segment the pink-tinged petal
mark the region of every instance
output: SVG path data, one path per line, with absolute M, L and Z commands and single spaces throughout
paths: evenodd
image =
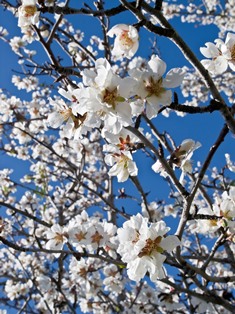
M 180 86 L 181 82 L 182 83 L 185 73 L 185 71 L 181 68 L 175 68 L 173 69 L 172 69 L 167 73 L 166 77 L 163 81 L 163 87 L 168 88 L 174 88 Z
M 114 43 L 114 46 L 112 51 L 112 55 L 117 59 L 121 59 L 125 57 L 129 59 L 133 57 L 137 50 L 139 45 L 139 38 L 137 29 L 130 25 L 123 24 L 119 24 L 115 26 L 106 34 L 111 37 L 116 36 Z
M 157 56 L 153 58 L 148 62 L 148 64 L 151 70 L 155 73 L 159 75 L 160 78 L 165 72 L 166 70 L 166 63 Z

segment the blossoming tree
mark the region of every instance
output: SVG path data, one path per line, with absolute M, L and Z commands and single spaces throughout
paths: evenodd
M 234 289 L 235 275 L 235 226 L 234 145 L 235 123 L 234 115 L 235 25 L 234 1 L 155 1 L 151 0 L 75 1 L 31 0 L 15 1 L 1 0 L 1 17 L 0 36 L 2 48 L 8 44 L 16 56 L 15 72 L 11 73 L 16 95 L 2 88 L 0 95 L 0 134 L 1 138 L 0 199 L 1 218 L 0 223 L 0 277 L 0 313 L 98 313 L 235 313 Z M 207 25 L 217 25 L 217 38 L 207 32 L 208 41 L 194 51 L 184 39 L 185 30 L 192 25 L 203 28 Z M 171 45 L 167 57 L 162 52 L 162 38 Z M 9 25 L 8 17 L 15 16 L 15 25 Z M 178 30 L 172 26 L 177 20 Z M 194 42 L 194 27 L 191 38 Z

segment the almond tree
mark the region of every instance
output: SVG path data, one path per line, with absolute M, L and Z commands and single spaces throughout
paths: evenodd
M 9 91 L 2 85 L 0 103 L 1 168 L 0 201 L 1 214 L 0 225 L 1 284 L 0 297 L 1 313 L 172 313 L 235 313 L 234 291 L 235 271 L 234 247 L 235 233 L 234 141 L 235 127 L 234 113 L 235 17 L 234 1 L 129 1 L 123 0 L 103 1 L 40 1 L 32 0 L 14 1 L 0 0 L 1 18 L 0 35 L 1 47 L 15 52 L 15 65 L 11 64 L 13 88 Z M 208 41 L 195 49 L 190 47 L 195 41 L 197 29 L 210 30 L 217 26 L 217 37 L 212 37 L 212 32 L 207 32 Z M 170 48 L 165 56 L 162 52 L 168 43 Z M 191 42 L 183 39 L 191 32 Z M 7 63 L 2 71 L 10 70 Z M 15 24 L 10 23 L 13 16 Z

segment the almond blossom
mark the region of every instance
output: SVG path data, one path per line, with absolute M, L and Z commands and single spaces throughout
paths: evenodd
M 131 92 L 135 83 L 133 79 L 127 77 L 122 79 L 121 77 L 115 74 L 107 60 L 101 58 L 96 61 L 95 66 L 95 70 L 85 70 L 83 73 L 83 82 L 86 87 L 79 90 L 79 104 L 78 113 L 86 108 L 86 110 L 95 114 L 98 121 L 102 121 L 106 130 L 115 134 L 119 133 L 123 127 L 132 124 L 131 108 L 128 100 L 131 95 Z
M 19 14 L 18 25 L 19 27 L 24 28 L 28 27 L 33 24 L 34 25 L 38 23 L 39 21 L 39 16 L 40 12 L 38 11 L 37 10 L 36 1 L 34 0 L 23 0 L 21 5 L 18 10 Z
M 172 252 L 176 247 L 180 245 L 180 240 L 175 236 L 166 236 L 166 234 L 170 229 L 163 220 L 155 223 L 148 223 L 148 219 L 139 214 L 135 216 L 132 216 L 130 220 L 125 222 L 122 227 L 117 232 L 120 243 L 117 251 L 121 255 L 122 261 L 127 263 L 127 272 L 128 276 L 131 280 L 138 281 L 141 279 L 149 272 L 151 281 L 155 281 L 165 277 L 165 273 L 163 269 L 163 264 L 166 258 L 163 252 Z
M 226 37 L 225 44 L 221 48 L 223 56 L 226 58 L 228 65 L 231 69 L 233 71 L 235 71 L 235 33 L 228 32 Z
M 114 46 L 112 50 L 112 54 L 117 60 L 126 57 L 127 59 L 131 59 L 134 55 L 138 49 L 139 45 L 139 37 L 138 32 L 136 28 L 130 25 L 122 24 L 118 24 L 111 28 L 107 34 L 108 36 L 113 37 L 115 34 L 116 36 L 114 43 Z
M 134 161 L 133 161 L 131 153 L 128 151 L 122 151 L 124 152 L 119 151 L 121 152 L 114 152 L 113 154 L 109 154 L 105 156 L 105 161 L 107 165 L 111 166 L 111 168 L 108 173 L 111 176 L 117 176 L 117 178 L 118 182 L 122 182 L 126 181 L 129 177 L 130 176 L 137 176 L 138 172 L 138 169 Z
M 172 69 L 167 73 L 165 78 L 162 77 L 166 70 L 166 63 L 157 56 L 152 56 L 151 60 L 148 62 L 147 69 L 141 70 L 137 68 L 131 69 L 129 72 L 130 76 L 135 79 L 137 83 L 135 91 L 136 91 L 137 99 L 140 98 L 146 102 L 146 115 L 151 119 L 157 115 L 161 105 L 166 106 L 170 105 L 172 101 L 172 91 L 168 89 L 178 87 L 181 83 L 183 79 L 185 74 L 184 70 L 180 68 L 176 68 Z
M 220 39 L 215 39 L 215 44 L 210 42 L 205 43 L 206 48 L 201 46 L 200 50 L 203 55 L 207 58 L 212 59 L 210 60 L 205 59 L 201 61 L 201 62 L 206 69 L 212 74 L 216 75 L 224 73 L 227 70 L 228 66 L 230 67 L 233 72 L 235 69 L 235 34 L 229 32 L 227 35 L 225 42 L 224 42 Z
M 83 115 L 78 113 L 74 115 L 75 109 L 73 112 L 73 106 L 69 107 L 64 101 L 60 99 L 57 102 L 51 99 L 50 98 L 50 103 L 55 106 L 54 107 L 54 111 L 50 112 L 47 119 L 48 125 L 52 127 L 52 128 L 56 128 L 60 127 L 65 121 L 65 125 L 62 128 L 62 133 L 64 137 L 70 138 L 75 137 L 73 138 L 78 139 L 90 129 L 89 124 L 85 126 L 85 121 L 90 119 L 91 120 L 92 120 L 93 116 L 85 113 Z M 89 123 L 92 124 L 91 122 Z
M 67 230 L 58 224 L 54 224 L 49 231 L 46 232 L 47 237 L 48 241 L 46 244 L 46 249 L 49 250 L 62 250 L 62 249 L 64 245 L 67 241 L 67 234 L 66 232 Z M 55 256 L 59 257 L 60 253 L 55 253 Z
M 185 174 L 190 173 L 192 173 L 192 162 L 191 158 L 193 154 L 194 151 L 201 146 L 201 144 L 190 139 L 186 139 L 172 152 L 171 156 L 168 156 L 169 164 L 174 167 L 172 168 L 178 167 L 182 170 L 182 174 L 180 178 L 180 182 L 182 183 Z M 160 161 L 158 159 L 152 166 L 153 171 L 160 174 L 165 177 L 167 176 L 167 173 L 164 169 Z
M 172 164 L 174 165 L 181 168 L 183 172 L 187 173 L 191 173 L 192 171 L 192 163 L 191 158 L 193 154 L 193 152 L 201 146 L 201 144 L 190 139 L 186 139 L 179 145 L 171 155 L 170 159 L 170 163 L 174 163 Z

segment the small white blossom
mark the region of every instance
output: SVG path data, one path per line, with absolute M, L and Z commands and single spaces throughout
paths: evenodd
M 166 106 L 170 105 L 172 101 L 172 91 L 168 88 L 174 88 L 180 85 L 182 81 L 185 74 L 184 70 L 180 68 L 176 68 L 172 69 L 167 73 L 165 78 L 162 77 L 166 70 L 166 63 L 157 56 L 152 56 L 151 60 L 149 61 L 146 69 L 141 70 L 137 68 L 131 69 L 129 72 L 130 76 L 135 79 L 137 83 L 135 87 L 135 91 L 138 99 L 139 98 L 146 102 L 146 115 L 151 119 L 157 115 L 161 105 Z
M 137 176 L 138 172 L 138 169 L 135 163 L 132 159 L 132 154 L 128 151 L 124 151 L 119 153 L 109 154 L 105 156 L 105 161 L 107 165 L 112 166 L 108 173 L 111 176 L 117 176 L 118 182 L 122 182 L 126 181 L 129 177 L 130 176 Z
M 62 250 L 62 249 L 64 245 L 67 241 L 67 236 L 66 229 L 61 226 L 58 224 L 54 224 L 48 232 L 47 230 L 47 239 L 49 240 L 46 244 L 46 249 L 49 250 Z M 54 255 L 58 257 L 61 254 L 59 253 Z
M 122 24 L 118 24 L 111 28 L 107 34 L 108 36 L 113 37 L 115 34 L 116 36 L 114 43 L 114 46 L 112 51 L 112 55 L 117 59 L 121 59 L 124 57 L 131 59 L 134 55 L 138 49 L 139 43 L 139 37 L 138 32 L 136 28 L 130 25 Z
M 131 108 L 128 101 L 134 80 L 130 78 L 122 78 L 115 74 L 107 60 L 101 58 L 95 61 L 95 70 L 90 70 L 86 69 L 83 73 L 83 82 L 86 87 L 79 90 L 79 106 L 78 110 L 84 110 L 85 107 L 87 111 L 94 113 L 98 122 L 103 121 L 105 129 L 115 134 L 119 133 L 123 127 L 132 124 Z
M 225 157 L 227 165 L 227 167 L 231 172 L 235 172 L 235 164 L 231 161 L 230 156 L 227 152 L 225 155 Z
M 190 139 L 186 139 L 178 146 L 168 158 L 169 162 L 170 165 L 174 167 L 178 167 L 182 170 L 182 174 L 180 180 L 180 182 L 182 182 L 185 174 L 188 173 L 192 173 L 192 163 L 191 158 L 193 154 L 194 151 L 201 146 L 201 144 Z M 167 177 L 167 173 L 158 159 L 152 166 L 153 171 L 157 173 L 160 173 L 162 177 Z
M 212 74 L 216 75 L 224 73 L 227 70 L 228 66 L 230 67 L 233 72 L 235 69 L 235 34 L 231 33 L 228 33 L 225 42 L 219 39 L 215 39 L 215 44 L 210 42 L 205 43 L 206 48 L 201 46 L 200 50 L 203 55 L 207 58 L 212 59 L 210 60 L 205 59 L 201 61 L 201 62 L 206 69 Z
M 18 26 L 22 28 L 28 27 L 28 26 L 37 24 L 39 20 L 39 16 L 40 12 L 37 11 L 36 1 L 34 0 L 23 0 L 22 3 L 22 4 L 19 8 L 18 12 L 19 12 Z

